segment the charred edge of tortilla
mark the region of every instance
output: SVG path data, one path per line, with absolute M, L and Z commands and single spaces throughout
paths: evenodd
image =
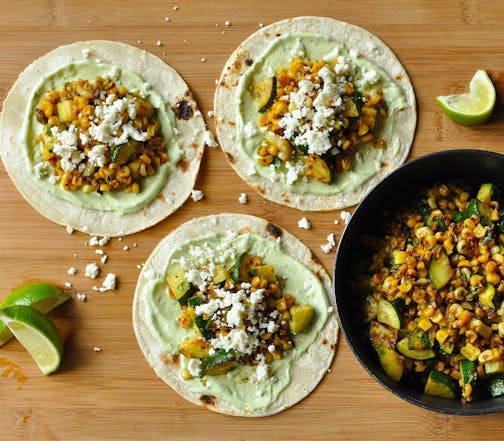
M 328 344 L 328 341 L 325 337 L 321 342 L 322 345 L 324 345 Z
M 164 365 L 169 366 L 169 365 L 173 365 L 177 366 L 179 363 L 179 354 L 174 354 L 168 355 L 165 353 L 160 354 L 160 359 Z
M 190 165 L 190 161 L 184 156 L 177 162 L 176 167 L 183 172 L 185 172 L 189 169 Z
M 229 152 L 225 152 L 226 157 L 229 163 L 233 164 L 234 162 L 235 164 L 235 159 L 233 155 L 232 156 Z
M 276 239 L 282 236 L 282 230 L 278 227 L 275 225 L 271 223 L 268 223 L 265 228 L 268 233 Z
M 186 120 L 188 120 L 193 117 L 194 113 L 193 109 L 192 108 L 188 101 L 184 100 L 180 100 L 175 106 L 173 110 L 175 114 L 176 118 Z
M 215 397 L 210 395 L 201 395 L 200 397 L 200 401 L 204 404 L 210 406 L 215 406 L 215 401 L 216 403 Z
M 310 254 L 310 258 L 311 262 L 317 265 L 320 265 L 320 261 L 318 257 L 310 250 L 311 256 Z

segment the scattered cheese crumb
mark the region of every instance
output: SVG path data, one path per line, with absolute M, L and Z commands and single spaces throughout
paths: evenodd
M 159 48 L 162 44 L 163 43 L 159 40 L 157 40 L 156 44 Z
M 329 306 L 327 311 L 330 315 L 331 314 L 334 312 L 334 308 L 333 306 Z
M 165 22 L 170 22 L 171 20 L 171 18 L 167 16 L 166 18 L 165 16 Z
M 327 254 L 331 252 L 336 246 L 336 242 L 334 233 L 330 233 L 327 237 L 327 243 L 321 246 L 322 251 Z
M 104 264 L 108 261 L 108 257 L 107 255 L 103 255 L 103 256 L 100 260 L 102 264 Z
M 264 27 L 264 25 L 261 21 L 258 25 L 260 26 L 258 27 L 262 27 L 260 28 Z
M 305 216 L 298 221 L 298 227 L 303 229 L 307 230 L 311 229 L 312 225 L 311 224 Z
M 126 251 L 130 250 L 129 249 L 129 247 L 130 246 L 127 245 L 123 246 L 123 250 Z
M 142 40 L 137 40 L 138 45 L 139 44 L 142 44 Z
M 225 21 L 224 25 L 225 23 L 225 26 L 231 26 L 231 22 L 229 21 Z
M 334 224 L 337 225 L 339 224 L 339 220 L 337 218 L 335 221 L 334 219 Z
M 85 293 L 77 293 L 76 296 L 78 300 L 82 302 L 86 301 L 87 297 Z
M 66 230 L 68 234 L 72 234 L 74 231 L 74 229 L 70 226 L 68 226 L 67 225 Z
M 70 275 L 75 275 L 77 273 L 77 269 L 74 267 L 70 267 L 67 272 Z
M 207 112 L 207 116 L 208 118 L 212 118 L 214 116 L 214 112 L 211 110 Z
M 115 289 L 116 285 L 116 275 L 113 273 L 108 273 L 102 285 L 107 290 L 111 290 Z
M 104 251 L 101 249 L 96 249 L 95 252 L 95 254 L 100 255 L 104 255 Z
M 197 202 L 203 199 L 204 197 L 204 192 L 200 190 L 191 190 L 191 197 L 193 201 Z
M 177 6 L 173 6 L 173 10 L 176 11 L 180 10 L 179 9 L 179 7 Z
M 248 197 L 246 193 L 241 193 L 238 199 L 239 203 L 242 204 L 246 204 L 248 201 Z
M 71 289 L 72 288 L 72 284 L 69 282 L 65 282 L 64 285 L 67 289 Z
M 120 242 L 124 239 L 121 237 L 119 237 L 118 240 Z
M 206 130 L 204 134 L 204 141 L 207 146 L 211 148 L 215 148 L 219 146 L 215 139 L 213 133 L 211 132 L 212 131 Z
M 349 221 L 351 217 L 351 213 L 344 210 L 340 213 L 341 220 L 342 219 L 346 225 Z
M 99 274 L 100 270 L 99 266 L 95 263 L 91 263 L 86 266 L 85 272 L 85 276 L 90 278 L 93 279 L 97 278 Z
M 93 348 L 94 352 L 100 352 L 103 350 L 99 347 L 96 346 Z
M 207 60 L 205 57 L 201 58 L 200 62 L 201 61 L 203 63 L 207 61 Z

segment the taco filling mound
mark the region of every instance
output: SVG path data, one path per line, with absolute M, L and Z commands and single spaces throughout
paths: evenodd
M 187 86 L 177 73 L 154 55 L 122 43 L 103 41 L 88 41 L 60 47 L 38 59 L 24 70 L 12 88 L 4 104 L 0 126 L 2 157 L 10 176 L 22 194 L 41 214 L 54 221 L 91 234 L 113 236 L 132 233 L 157 223 L 178 208 L 190 194 L 198 171 L 204 145 L 205 124 Z
M 330 280 L 320 264 L 314 261 L 309 251 L 297 239 L 275 226 L 252 216 L 223 214 L 196 219 L 180 227 L 164 239 L 151 256 L 142 272 L 136 290 L 133 311 L 135 331 L 141 348 L 158 375 L 189 401 L 223 413 L 248 416 L 260 416 L 276 413 L 294 404 L 308 394 L 317 384 L 330 366 L 337 339 L 337 326 L 330 295 Z M 194 231 L 203 231 L 204 224 L 208 233 L 201 237 L 194 237 Z
M 412 142 L 416 123 L 415 101 L 412 86 L 403 67 L 390 50 L 375 36 L 360 28 L 336 20 L 314 17 L 300 17 L 276 23 L 253 34 L 233 54 L 224 68 L 215 98 L 217 133 L 229 161 L 241 177 L 267 198 L 282 204 L 306 210 L 327 210 L 353 205 L 379 179 L 406 160 Z

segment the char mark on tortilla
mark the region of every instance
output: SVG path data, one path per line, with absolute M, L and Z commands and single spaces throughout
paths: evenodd
M 173 109 L 176 117 L 179 119 L 188 120 L 193 116 L 194 112 L 189 103 L 185 100 L 182 100 L 177 103 Z
M 201 395 L 200 397 L 200 401 L 206 405 L 210 406 L 214 406 L 215 404 L 215 397 L 210 395 Z
M 282 231 L 275 225 L 271 223 L 268 223 L 266 226 L 266 231 L 272 236 L 276 239 L 282 236 Z

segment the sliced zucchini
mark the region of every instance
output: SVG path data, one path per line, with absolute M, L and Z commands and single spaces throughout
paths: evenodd
M 442 398 L 449 399 L 455 399 L 458 393 L 457 388 L 452 378 L 448 375 L 440 371 L 432 370 L 429 375 L 424 391 L 426 394 Z
M 231 278 L 230 277 L 229 273 L 224 266 L 216 266 L 213 272 L 213 280 L 214 284 L 220 285 L 225 283 L 227 279 Z
M 392 302 L 383 297 L 381 297 L 378 302 L 377 319 L 380 323 L 389 324 L 387 325 L 391 326 L 396 329 L 401 329 L 403 325 L 403 321 L 400 310 L 395 302 Z
M 495 309 L 495 304 L 494 306 L 493 300 L 495 296 L 495 287 L 491 284 L 487 284 L 487 285 L 484 291 L 479 294 L 478 299 L 479 303 L 483 306 L 487 306 L 491 308 Z
M 477 375 L 474 361 L 464 359 L 460 361 L 460 370 L 462 382 L 463 385 L 470 385 L 472 386 L 476 383 Z
M 277 80 L 275 76 L 269 77 L 260 82 L 255 85 L 255 93 L 257 106 L 260 113 L 266 112 L 273 102 L 276 96 L 276 90 Z
M 274 265 L 268 264 L 264 264 L 266 265 L 254 266 L 253 268 L 255 275 L 267 280 L 269 284 L 273 283 L 277 283 L 276 282 L 275 268 Z
M 435 352 L 431 349 L 410 349 L 410 337 L 405 337 L 398 342 L 396 346 L 397 350 L 403 355 L 409 358 L 417 360 L 426 360 L 435 357 Z
M 492 199 L 494 191 L 494 185 L 491 183 L 485 183 L 480 186 L 480 187 L 479 191 L 478 191 L 476 199 L 484 204 L 489 205 Z
M 306 176 L 315 180 L 325 183 L 330 183 L 332 179 L 331 171 L 327 163 L 320 157 L 314 154 L 308 154 L 305 159 L 306 163 L 305 172 Z
M 484 203 L 478 200 L 476 200 L 476 205 L 479 216 L 481 220 L 481 223 L 485 225 L 493 225 L 492 217 L 494 210 L 491 206 Z
M 56 106 L 59 120 L 62 123 L 69 122 L 76 118 L 77 114 L 76 112 L 76 108 L 72 100 L 59 101 Z
M 206 340 L 200 337 L 190 337 L 182 341 L 179 345 L 179 351 L 187 358 L 203 358 L 208 357 L 210 347 L 210 343 Z
M 225 374 L 232 369 L 238 366 L 238 363 L 235 359 L 233 351 L 228 351 L 221 349 L 205 359 L 202 365 L 201 372 L 202 376 L 207 375 L 213 376 Z
M 236 262 L 233 266 L 231 270 L 233 280 L 237 283 L 250 282 L 251 279 L 250 274 L 251 263 L 252 257 L 247 253 L 241 254 Z
M 292 333 L 295 334 L 302 332 L 308 327 L 313 317 L 314 313 L 314 308 L 310 305 L 296 305 L 291 307 L 289 313 L 290 311 L 289 327 Z
M 185 272 L 181 267 L 174 272 L 167 275 L 166 279 L 170 290 L 176 300 L 182 305 L 186 305 L 190 297 L 192 297 L 194 290 L 190 282 L 186 278 Z
M 196 295 L 189 298 L 187 304 L 190 306 L 198 306 L 202 304 L 202 299 L 201 297 Z
M 504 395 L 504 379 L 501 375 L 497 375 L 490 378 L 488 385 L 490 393 L 493 397 L 496 397 Z
M 381 346 L 385 346 L 391 348 L 395 348 L 398 336 L 398 332 L 397 329 L 384 325 L 376 321 L 372 321 L 370 327 L 370 337 L 372 345 L 376 349 Z
M 499 373 L 504 373 L 504 361 L 502 360 L 497 360 L 499 361 L 487 362 L 484 364 L 485 372 L 487 375 Z
M 277 148 L 278 152 L 275 158 L 277 158 L 284 162 L 288 161 L 291 159 L 293 151 L 293 147 L 290 142 L 286 139 L 272 132 L 265 132 L 264 139 L 269 146 L 273 146 Z
M 394 381 L 399 381 L 403 375 L 404 367 L 404 363 L 402 358 L 395 350 L 390 348 L 386 346 L 378 346 L 377 351 L 378 357 L 381 365 L 386 374 Z
M 353 100 L 349 97 L 348 96 L 344 96 L 343 98 L 344 108 L 345 109 L 343 113 L 344 116 L 351 118 L 355 117 L 359 117 L 359 111 L 357 106 Z
M 447 356 L 451 356 L 453 354 L 455 347 L 455 337 L 453 336 L 448 336 L 448 337 L 444 342 L 439 344 L 439 348 L 442 353 Z
M 417 350 L 432 349 L 434 344 L 434 333 L 428 333 L 423 331 L 418 327 L 413 330 L 409 336 L 409 349 Z
M 451 266 L 450 259 L 446 254 L 443 248 L 439 247 L 440 248 L 435 249 L 430 259 L 428 273 L 430 281 L 432 285 L 436 290 L 440 290 L 449 283 L 453 274 L 453 269 Z
M 211 318 L 206 319 L 200 316 L 199 316 L 194 319 L 194 322 L 202 336 L 206 338 L 207 339 L 209 339 L 213 337 L 213 332 L 209 329 L 211 322 Z
M 139 153 L 143 150 L 144 147 L 142 143 L 131 138 L 129 141 L 123 144 L 117 146 L 112 149 L 110 153 L 110 162 L 120 164 L 124 164 L 128 162 L 132 159 Z

